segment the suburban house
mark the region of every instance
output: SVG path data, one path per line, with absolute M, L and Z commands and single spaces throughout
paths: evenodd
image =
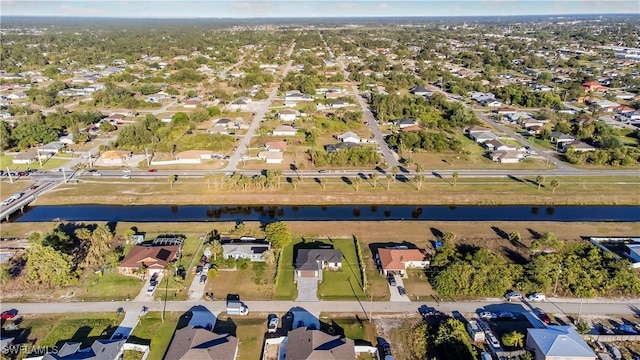
M 66 146 L 64 143 L 58 141 L 54 141 L 41 146 L 37 148 L 37 152 L 40 153 L 56 154 Z
M 226 259 L 232 257 L 236 259 L 248 259 L 255 262 L 260 262 L 264 261 L 262 254 L 270 250 L 270 243 L 266 241 L 259 241 L 254 239 L 253 241 L 230 241 L 222 244 L 223 252 L 223 257 Z
M 325 150 L 330 153 L 333 152 L 340 150 L 347 149 L 360 146 L 360 144 L 358 144 L 350 142 L 340 142 L 342 143 L 333 144 L 329 144 L 325 145 Z
M 295 136 L 297 132 L 297 130 L 291 126 L 287 125 L 283 125 L 279 126 L 273 130 L 273 135 L 276 136 Z
M 406 127 L 418 125 L 415 119 L 411 118 L 403 118 L 395 120 L 395 121 L 397 125 L 401 129 Z
M 305 94 L 304 94 L 299 91 L 295 90 L 291 91 L 287 91 L 285 94 L 285 99 L 284 97 L 285 102 L 310 101 L 314 100 L 312 96 Z
M 118 150 L 108 150 L 101 154 L 100 158 L 103 166 L 121 166 L 125 165 L 125 161 L 130 157 L 130 152 L 126 151 Z
M 496 112 L 498 115 L 502 115 L 513 114 L 517 113 L 517 110 L 513 108 L 505 107 L 501 107 L 496 110 Z
M 283 160 L 283 154 L 282 152 L 270 151 L 264 151 L 259 153 L 258 152 L 258 157 L 260 160 L 264 160 L 267 164 L 281 164 Z
M 334 249 L 299 249 L 296 258 L 294 266 L 296 270 L 296 275 L 300 277 L 319 277 L 322 270 L 326 269 L 333 270 L 337 270 L 341 269 L 342 263 L 342 254 L 340 250 Z
M 189 151 L 184 151 L 176 154 L 176 159 L 182 163 L 194 164 L 198 164 L 202 162 L 202 160 L 210 160 L 214 159 L 214 152 L 207 150 L 187 150 Z
M 59 137 L 58 141 L 66 145 L 69 145 L 74 144 L 74 137 L 73 133 L 68 133 L 70 134 L 64 135 Z
M 502 150 L 498 151 L 493 151 L 490 155 L 491 160 L 496 162 L 503 163 L 516 163 L 520 162 L 523 157 L 522 153 L 515 151 L 511 151 Z
M 483 143 L 494 140 L 497 140 L 497 136 L 494 134 L 488 131 L 483 131 L 481 132 L 473 132 L 468 134 L 470 138 L 478 143 Z
M 12 160 L 13 165 L 14 164 L 28 164 L 38 159 L 38 155 L 37 153 L 33 151 L 28 151 L 30 152 L 21 152 L 14 156 Z
M 221 118 L 215 122 L 215 126 L 219 126 L 227 128 L 232 127 L 234 124 L 232 120 L 228 118 Z
M 626 246 L 628 250 L 628 253 L 626 253 L 630 260 L 635 263 L 640 262 L 640 244 L 631 244 Z
M 266 150 L 272 152 L 282 152 L 286 149 L 286 145 L 287 145 L 285 141 L 279 140 L 280 141 L 275 141 L 266 143 L 265 146 Z
M 359 143 L 362 141 L 361 140 L 357 134 L 351 131 L 346 132 L 336 137 L 343 142 L 355 143 Z
M 336 100 L 330 103 L 329 102 L 329 107 L 332 108 L 342 108 L 347 107 L 351 105 L 352 104 L 347 101 L 341 100 Z
M 87 360 L 95 360 L 118 359 L 122 358 L 124 351 L 124 344 L 128 340 L 124 339 L 118 340 L 96 340 L 90 347 L 80 350 L 81 342 L 73 342 L 65 343 L 54 353 L 47 353 L 40 359 L 45 360 L 74 360 L 78 359 Z
M 596 148 L 584 142 L 577 140 L 573 140 L 575 141 L 567 142 L 563 143 L 563 150 L 566 151 L 570 149 L 572 149 L 577 152 L 583 152 L 594 151 L 597 149 Z
M 186 100 L 183 104 L 183 106 L 184 108 L 193 109 L 197 108 L 202 102 L 202 100 L 198 98 L 193 98 Z
M 473 92 L 469 94 L 471 99 L 479 103 L 495 100 L 495 95 L 491 93 Z
M 591 82 L 586 82 L 582 84 L 582 87 L 585 92 L 604 92 L 608 91 L 608 88 L 595 81 L 589 81 Z
M 534 352 L 536 360 L 554 360 L 558 359 L 569 360 L 593 360 L 597 359 L 596 355 L 590 347 L 576 331 L 572 325 L 552 325 L 542 329 L 528 329 L 526 343 L 526 347 Z
M 146 269 L 149 274 L 158 273 L 165 269 L 168 265 L 170 263 L 176 260 L 179 256 L 181 249 L 181 245 L 170 245 L 152 246 L 136 245 L 128 253 L 117 268 L 118 272 L 123 275 L 132 275 L 141 269 Z
M 204 328 L 191 326 L 187 326 L 176 331 L 166 354 L 165 359 L 193 359 L 230 360 L 236 360 L 238 351 L 238 338 L 234 337 L 229 334 L 217 334 Z
M 406 269 L 411 268 L 419 268 L 424 269 L 429 267 L 430 263 L 429 255 L 422 249 L 390 248 L 380 248 L 377 255 L 384 275 L 386 275 L 391 272 L 406 276 Z
M 503 105 L 500 101 L 496 100 L 489 100 L 491 101 L 487 101 L 481 102 L 481 105 L 489 107 L 499 107 Z
M 309 329 L 305 327 L 300 327 L 296 329 L 288 332 L 286 360 L 338 359 L 356 359 L 355 348 L 354 340 L 338 335 L 330 335 L 318 330 Z
M 421 96 L 430 97 L 433 93 L 425 88 L 424 86 L 414 86 L 410 91 L 410 93 L 414 95 Z
M 228 105 L 229 110 L 242 110 L 248 108 L 248 105 L 251 101 L 252 100 L 246 97 L 240 97 L 238 98 Z
M 494 151 L 513 151 L 517 150 L 517 147 L 510 145 L 505 144 L 501 142 L 501 141 L 497 139 L 495 139 L 484 142 L 484 146 L 488 149 Z
M 557 131 L 553 131 L 552 133 L 551 131 L 551 142 L 555 144 L 559 144 L 572 142 L 576 140 L 572 135 L 565 134 Z
M 286 109 L 279 112 L 278 111 L 278 116 L 279 120 L 284 121 L 293 121 L 299 116 L 299 112 L 296 110 L 290 109 Z

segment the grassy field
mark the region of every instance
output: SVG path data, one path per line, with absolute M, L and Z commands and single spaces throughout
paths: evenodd
M 13 161 L 14 156 L 10 155 L 4 155 L 0 157 L 0 169 L 5 170 L 6 172 L 7 167 L 13 171 L 20 171 L 25 170 L 29 168 L 40 170 L 47 170 L 57 168 L 67 163 L 71 159 L 64 157 L 53 157 L 43 161 L 42 167 L 39 162 L 35 161 L 29 164 L 13 164 L 12 159 Z
M 254 317 L 231 318 L 224 316 L 219 316 L 213 332 L 222 333 L 229 333 L 235 336 L 239 339 L 238 354 L 238 360 L 249 360 L 260 359 L 262 354 L 264 337 L 266 330 L 266 317 L 262 317 L 258 318 Z
M 215 278 L 208 280 L 206 287 L 205 292 L 213 292 L 217 299 L 223 298 L 228 294 L 239 294 L 241 299 L 246 300 L 269 300 L 273 298 L 275 286 L 274 280 L 275 270 L 275 264 L 255 263 L 250 263 L 247 269 L 243 270 L 228 271 L 220 270 Z
M 19 329 L 14 331 L 2 330 L 2 336 L 13 337 L 20 343 L 24 343 L 28 342 L 35 347 L 46 347 L 61 346 L 63 342 L 82 342 L 82 347 L 86 347 L 98 339 L 108 339 L 114 332 L 121 318 L 115 313 L 60 314 L 32 315 L 25 316 L 19 326 Z M 22 358 L 28 354 L 20 353 L 18 359 Z
M 322 300 L 346 300 L 367 299 L 368 295 L 363 290 L 363 280 L 357 257 L 356 250 L 353 239 L 314 239 L 313 242 L 331 245 L 342 252 L 342 269 L 338 271 L 323 271 L 323 280 L 319 283 L 318 290 L 318 297 Z M 314 244 L 313 248 L 318 246 Z
M 408 278 L 403 279 L 404 286 L 407 294 L 412 301 L 424 301 L 431 298 L 430 296 L 436 293 L 432 289 L 430 284 L 427 279 L 423 270 L 414 269 L 416 270 L 408 270 L 407 272 Z
M 370 343 L 370 344 L 375 345 L 376 341 L 376 332 L 373 323 L 364 318 L 356 316 L 354 317 L 347 317 L 343 314 L 320 313 L 321 326 L 321 330 L 326 330 L 325 327 L 333 327 L 336 335 L 343 335 L 354 340 L 358 340 Z
M 116 273 L 106 273 L 102 275 L 91 274 L 78 287 L 75 296 L 78 300 L 85 301 L 122 301 L 128 297 L 133 298 L 138 294 L 142 287 L 143 283 L 141 279 L 135 277 L 120 275 Z
M 371 180 L 364 180 L 358 190 L 338 177 L 329 179 L 324 190 L 314 179 L 306 179 L 294 188 L 283 179 L 279 190 L 251 190 L 207 189 L 207 183 L 201 179 L 179 179 L 172 190 L 166 179 L 143 181 L 111 182 L 107 179 L 93 179 L 76 184 L 63 185 L 37 199 L 36 205 L 87 204 L 141 205 L 148 204 L 219 204 L 247 205 L 264 204 L 295 205 L 314 204 L 377 204 L 422 204 L 488 205 L 509 204 L 569 205 L 595 204 L 600 205 L 640 205 L 640 197 L 628 195 L 640 193 L 640 182 L 637 178 L 616 176 L 604 177 L 567 177 L 545 176 L 545 187 L 538 190 L 534 176 L 505 178 L 465 178 L 463 173 L 454 185 L 453 178 L 438 178 L 429 176 L 419 192 L 414 182 L 393 181 L 388 191 L 386 180 L 379 181 L 375 189 Z M 554 191 L 548 186 L 553 179 L 559 182 L 558 188 Z
M 131 335 L 129 341 L 135 343 L 150 346 L 150 352 L 147 359 L 152 360 L 162 360 L 176 329 L 176 324 L 180 322 L 182 313 L 172 312 L 166 312 L 164 318 L 164 322 L 161 321 L 161 312 L 149 312 L 142 318 Z
M 295 300 L 297 296 L 297 288 L 294 282 L 294 274 L 293 263 L 294 259 L 293 246 L 287 246 L 282 249 L 278 263 L 278 275 L 274 297 L 275 300 Z

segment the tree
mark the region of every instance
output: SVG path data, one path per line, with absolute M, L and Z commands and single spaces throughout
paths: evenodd
M 551 189 L 552 187 L 552 192 L 555 192 L 556 188 L 560 185 L 559 184 L 557 180 L 552 180 L 550 183 Z
M 513 243 L 519 242 L 521 239 L 521 234 L 517 231 L 513 231 L 508 234 L 508 240 Z
M 376 188 L 378 180 L 379 180 L 379 174 L 376 172 L 371 175 L 371 179 L 373 180 L 373 187 Z
M 539 190 L 541 186 L 545 179 L 544 176 L 540 175 L 538 175 L 535 180 L 536 180 L 537 186 L 538 186 L 538 190 Z
M 11 275 L 9 270 L 9 266 L 8 262 L 5 262 L 0 264 L 0 284 L 5 284 L 11 279 Z
M 397 178 L 397 174 L 399 173 L 399 169 L 398 166 L 393 166 L 391 170 L 391 171 L 393 175 L 393 182 L 395 182 Z
M 130 229 L 125 230 L 123 234 L 123 236 L 128 243 L 134 235 L 136 234 L 136 230 L 133 228 L 128 228 Z
M 390 184 L 391 182 L 394 178 L 392 174 L 387 173 L 385 177 L 386 177 L 387 183 L 387 190 L 391 189 L 390 188 Z
M 326 189 L 327 179 L 323 177 L 321 178 L 320 179 L 320 183 L 323 189 Z
M 362 178 L 358 176 L 356 176 L 353 180 L 353 184 L 357 193 L 359 190 L 359 186 L 360 186 L 362 182 Z
M 421 190 L 423 183 L 425 179 L 423 175 L 421 174 L 416 174 L 418 175 L 414 176 L 414 179 L 413 179 L 416 184 L 417 189 L 418 191 Z
M 418 163 L 416 165 L 416 171 L 419 175 L 420 174 L 424 171 L 424 169 L 423 165 L 422 165 Z
M 31 243 L 25 253 L 27 273 L 24 282 L 30 284 L 34 284 L 38 287 L 42 286 L 49 287 L 59 287 L 71 283 L 75 278 L 73 259 L 71 255 L 68 255 L 56 250 L 52 247 L 37 243 Z
M 103 121 L 99 126 L 99 128 L 102 132 L 109 133 L 116 130 L 116 126 L 107 121 Z
M 511 331 L 513 332 L 505 333 L 502 338 L 502 342 L 505 346 L 512 347 L 521 348 L 523 345 L 524 338 L 524 334 L 521 333 L 516 331 Z
M 457 180 L 459 177 L 459 173 L 457 172 L 453 172 L 452 176 L 453 180 L 453 186 L 456 186 Z
M 456 236 L 456 234 L 452 232 L 445 232 L 442 237 L 442 240 L 445 241 L 452 242 L 455 240 Z
M 110 242 L 113 236 L 113 234 L 106 224 L 101 224 L 91 234 L 90 239 L 85 239 L 86 247 L 87 248 L 84 260 L 84 265 L 88 267 L 94 267 L 102 264 L 110 251 Z
M 214 258 L 214 262 L 218 260 L 217 259 L 218 255 L 222 255 L 224 251 L 224 250 L 221 243 L 218 239 L 214 239 L 211 244 L 211 245 L 210 249 Z
M 204 180 L 207 182 L 208 190 L 210 190 L 210 186 L 211 182 L 215 179 L 215 174 L 211 173 L 208 173 L 204 175 Z
M 278 221 L 279 222 L 273 222 L 266 225 L 264 230 L 266 238 L 270 241 L 273 248 L 279 250 L 288 245 L 292 240 L 292 236 L 290 227 L 286 223 Z
M 175 182 L 177 179 L 177 175 L 173 175 L 175 174 L 168 176 L 167 180 L 170 184 L 172 190 Z
M 273 251 L 272 250 L 268 250 L 268 251 L 263 252 L 261 256 L 265 263 L 270 264 L 274 263 L 275 261 L 275 255 Z

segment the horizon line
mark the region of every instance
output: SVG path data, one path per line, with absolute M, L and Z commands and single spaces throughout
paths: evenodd
M 297 16 L 263 17 L 165 17 L 159 16 L 155 17 L 117 16 L 84 16 L 62 15 L 0 15 L 0 19 L 5 18 L 57 18 L 80 19 L 132 19 L 155 20 L 205 20 L 209 19 L 226 20 L 240 20 L 271 19 L 275 20 L 280 19 L 373 19 L 396 18 L 475 18 L 502 17 L 506 18 L 521 17 L 561 17 L 584 16 L 594 17 L 611 16 L 632 16 L 640 18 L 640 13 L 635 12 L 623 13 L 576 13 L 542 14 L 513 14 L 503 15 L 499 14 L 483 15 L 404 15 L 382 16 L 371 15 L 351 16 L 309 16 L 305 17 Z

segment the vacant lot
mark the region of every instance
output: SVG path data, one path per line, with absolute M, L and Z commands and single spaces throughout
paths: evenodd
M 424 271 L 416 269 L 417 270 L 407 270 L 408 278 L 403 279 L 404 286 L 407 294 L 412 301 L 425 301 L 431 299 L 431 295 L 435 294 L 431 287 L 430 283 L 428 281 Z
M 228 294 L 239 294 L 241 299 L 246 300 L 269 300 L 273 299 L 274 289 L 275 264 L 255 263 L 249 263 L 247 269 L 227 270 L 219 270 L 216 277 L 208 280 L 206 287 L 205 292 L 213 292 L 216 298 L 220 299 L 224 298 Z

